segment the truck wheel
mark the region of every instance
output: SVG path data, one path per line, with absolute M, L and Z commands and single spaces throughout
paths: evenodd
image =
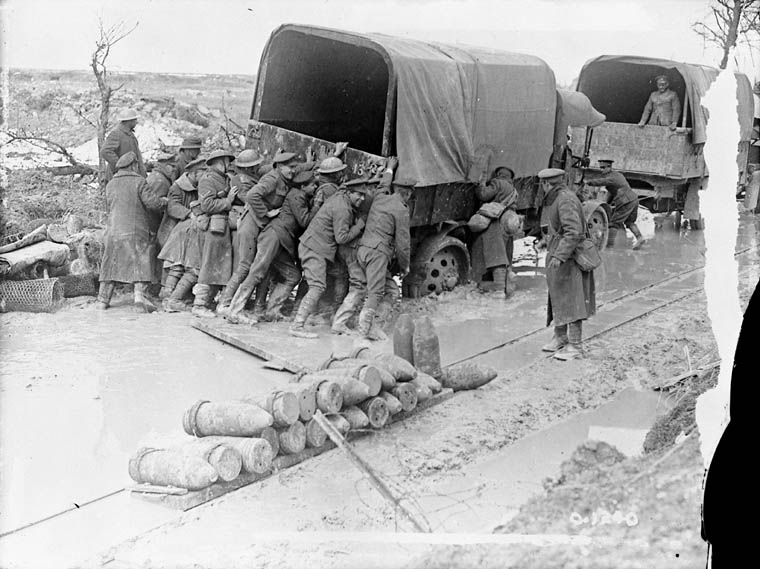
M 677 211 L 675 212 L 674 221 L 674 227 L 677 232 L 680 231 L 682 224 L 682 213 L 681 211 Z
M 404 289 L 408 296 L 416 297 L 431 294 L 438 294 L 444 291 L 452 290 L 456 285 L 466 283 L 469 277 L 470 265 L 469 254 L 465 244 L 457 238 L 449 236 L 435 238 L 428 242 L 421 245 L 413 259 L 410 276 L 404 281 Z
M 609 231 L 608 222 L 608 218 L 604 208 L 600 205 L 595 208 L 587 217 L 587 224 L 592 242 L 594 242 L 598 249 L 602 250 L 606 247 Z

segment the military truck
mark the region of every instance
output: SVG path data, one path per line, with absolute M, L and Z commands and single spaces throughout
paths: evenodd
M 607 121 L 598 126 L 573 128 L 570 148 L 574 155 L 583 157 L 593 173 L 599 158 L 614 159 L 614 168 L 622 172 L 639 196 L 640 204 L 654 213 L 674 213 L 676 226 L 681 227 L 682 218 L 688 219 L 691 228 L 702 228 L 699 206 L 699 190 L 706 188 L 709 176 L 702 152 L 706 138 L 707 113 L 700 101 L 720 71 L 712 67 L 653 58 L 623 55 L 601 55 L 585 63 L 578 76 L 577 90 L 587 96 L 593 106 L 606 116 Z M 650 94 L 655 88 L 655 77 L 664 74 L 681 102 L 682 112 L 675 132 L 667 126 L 637 126 Z M 739 185 L 744 185 L 746 178 L 749 145 L 752 133 L 753 97 L 750 82 L 744 74 L 737 74 L 737 95 L 741 140 L 738 150 Z
M 468 245 L 472 238 L 465 223 L 478 208 L 473 188 L 498 166 L 508 166 L 515 171 L 526 233 L 537 234 L 541 200 L 535 173 L 549 165 L 564 164 L 568 123 L 581 126 L 598 124 L 600 115 L 592 110 L 584 95 L 557 93 L 554 74 L 547 64 L 537 57 L 480 48 L 442 45 L 378 34 L 363 34 L 287 23 L 273 31 L 262 54 L 247 135 L 247 146 L 269 158 L 281 148 L 305 156 L 308 149 L 319 159 L 329 155 L 338 141 L 350 142 L 343 156 L 350 178 L 372 176 L 385 157 L 398 155 L 399 163 L 393 184 L 414 187 L 410 206 L 413 267 L 404 282 L 404 294 L 414 296 L 448 290 L 469 279 L 470 267 Z M 589 202 L 585 204 L 599 241 L 606 238 L 606 206 Z

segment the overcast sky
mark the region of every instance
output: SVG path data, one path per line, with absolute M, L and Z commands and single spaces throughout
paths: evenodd
M 639 54 L 716 65 L 721 54 L 710 48 L 691 30 L 691 24 L 707 15 L 709 0 L 267 0 L 3 0 L 3 55 L 11 68 L 86 69 L 97 32 L 98 17 L 108 24 L 124 21 L 128 25 L 139 22 L 137 29 L 114 49 L 110 62 L 116 70 L 191 73 L 232 73 L 255 74 L 263 47 L 270 33 L 281 23 L 310 24 L 362 32 L 377 32 L 443 42 L 468 44 L 529 53 L 543 58 L 554 70 L 559 84 L 569 84 L 585 61 L 599 54 Z M 755 80 L 760 58 L 743 57 L 739 68 Z

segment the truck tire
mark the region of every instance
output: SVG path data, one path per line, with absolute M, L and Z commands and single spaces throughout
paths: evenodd
M 609 233 L 608 212 L 605 204 L 594 200 L 589 200 L 583 203 L 583 209 L 590 235 L 592 240 L 599 249 L 603 251 L 606 246 Z
M 404 281 L 403 291 L 405 296 L 416 297 L 439 293 L 453 289 L 457 285 L 466 283 L 469 279 L 470 267 L 470 258 L 465 244 L 460 240 L 452 236 L 439 234 L 426 239 L 419 247 L 413 257 L 410 274 Z

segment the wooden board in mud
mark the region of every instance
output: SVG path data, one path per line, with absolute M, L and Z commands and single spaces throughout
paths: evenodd
M 294 337 L 288 334 L 289 322 L 267 323 L 255 326 L 233 325 L 222 319 L 205 320 L 195 319 L 192 326 L 211 336 L 270 362 L 272 366 L 296 373 L 316 370 L 320 364 L 332 354 L 346 355 L 353 349 L 356 337 L 331 334 L 327 326 L 308 328 L 319 335 L 318 339 L 303 339 Z
M 146 501 L 185 511 L 255 482 L 265 479 L 281 471 L 334 448 L 334 444 L 328 439 L 321 448 L 307 448 L 300 453 L 289 455 L 279 455 L 273 460 L 272 471 L 263 474 L 243 473 L 234 480 L 227 482 L 216 482 L 210 486 L 201 490 L 191 491 L 181 495 L 152 493 L 145 493 L 138 491 L 132 491 L 131 495 Z M 453 397 L 454 393 L 451 389 L 444 389 L 438 394 L 420 403 L 412 410 L 407 412 L 402 411 L 391 417 L 386 426 L 403 420 Z M 364 436 L 370 431 L 357 431 L 348 433 L 348 440 L 355 440 Z

